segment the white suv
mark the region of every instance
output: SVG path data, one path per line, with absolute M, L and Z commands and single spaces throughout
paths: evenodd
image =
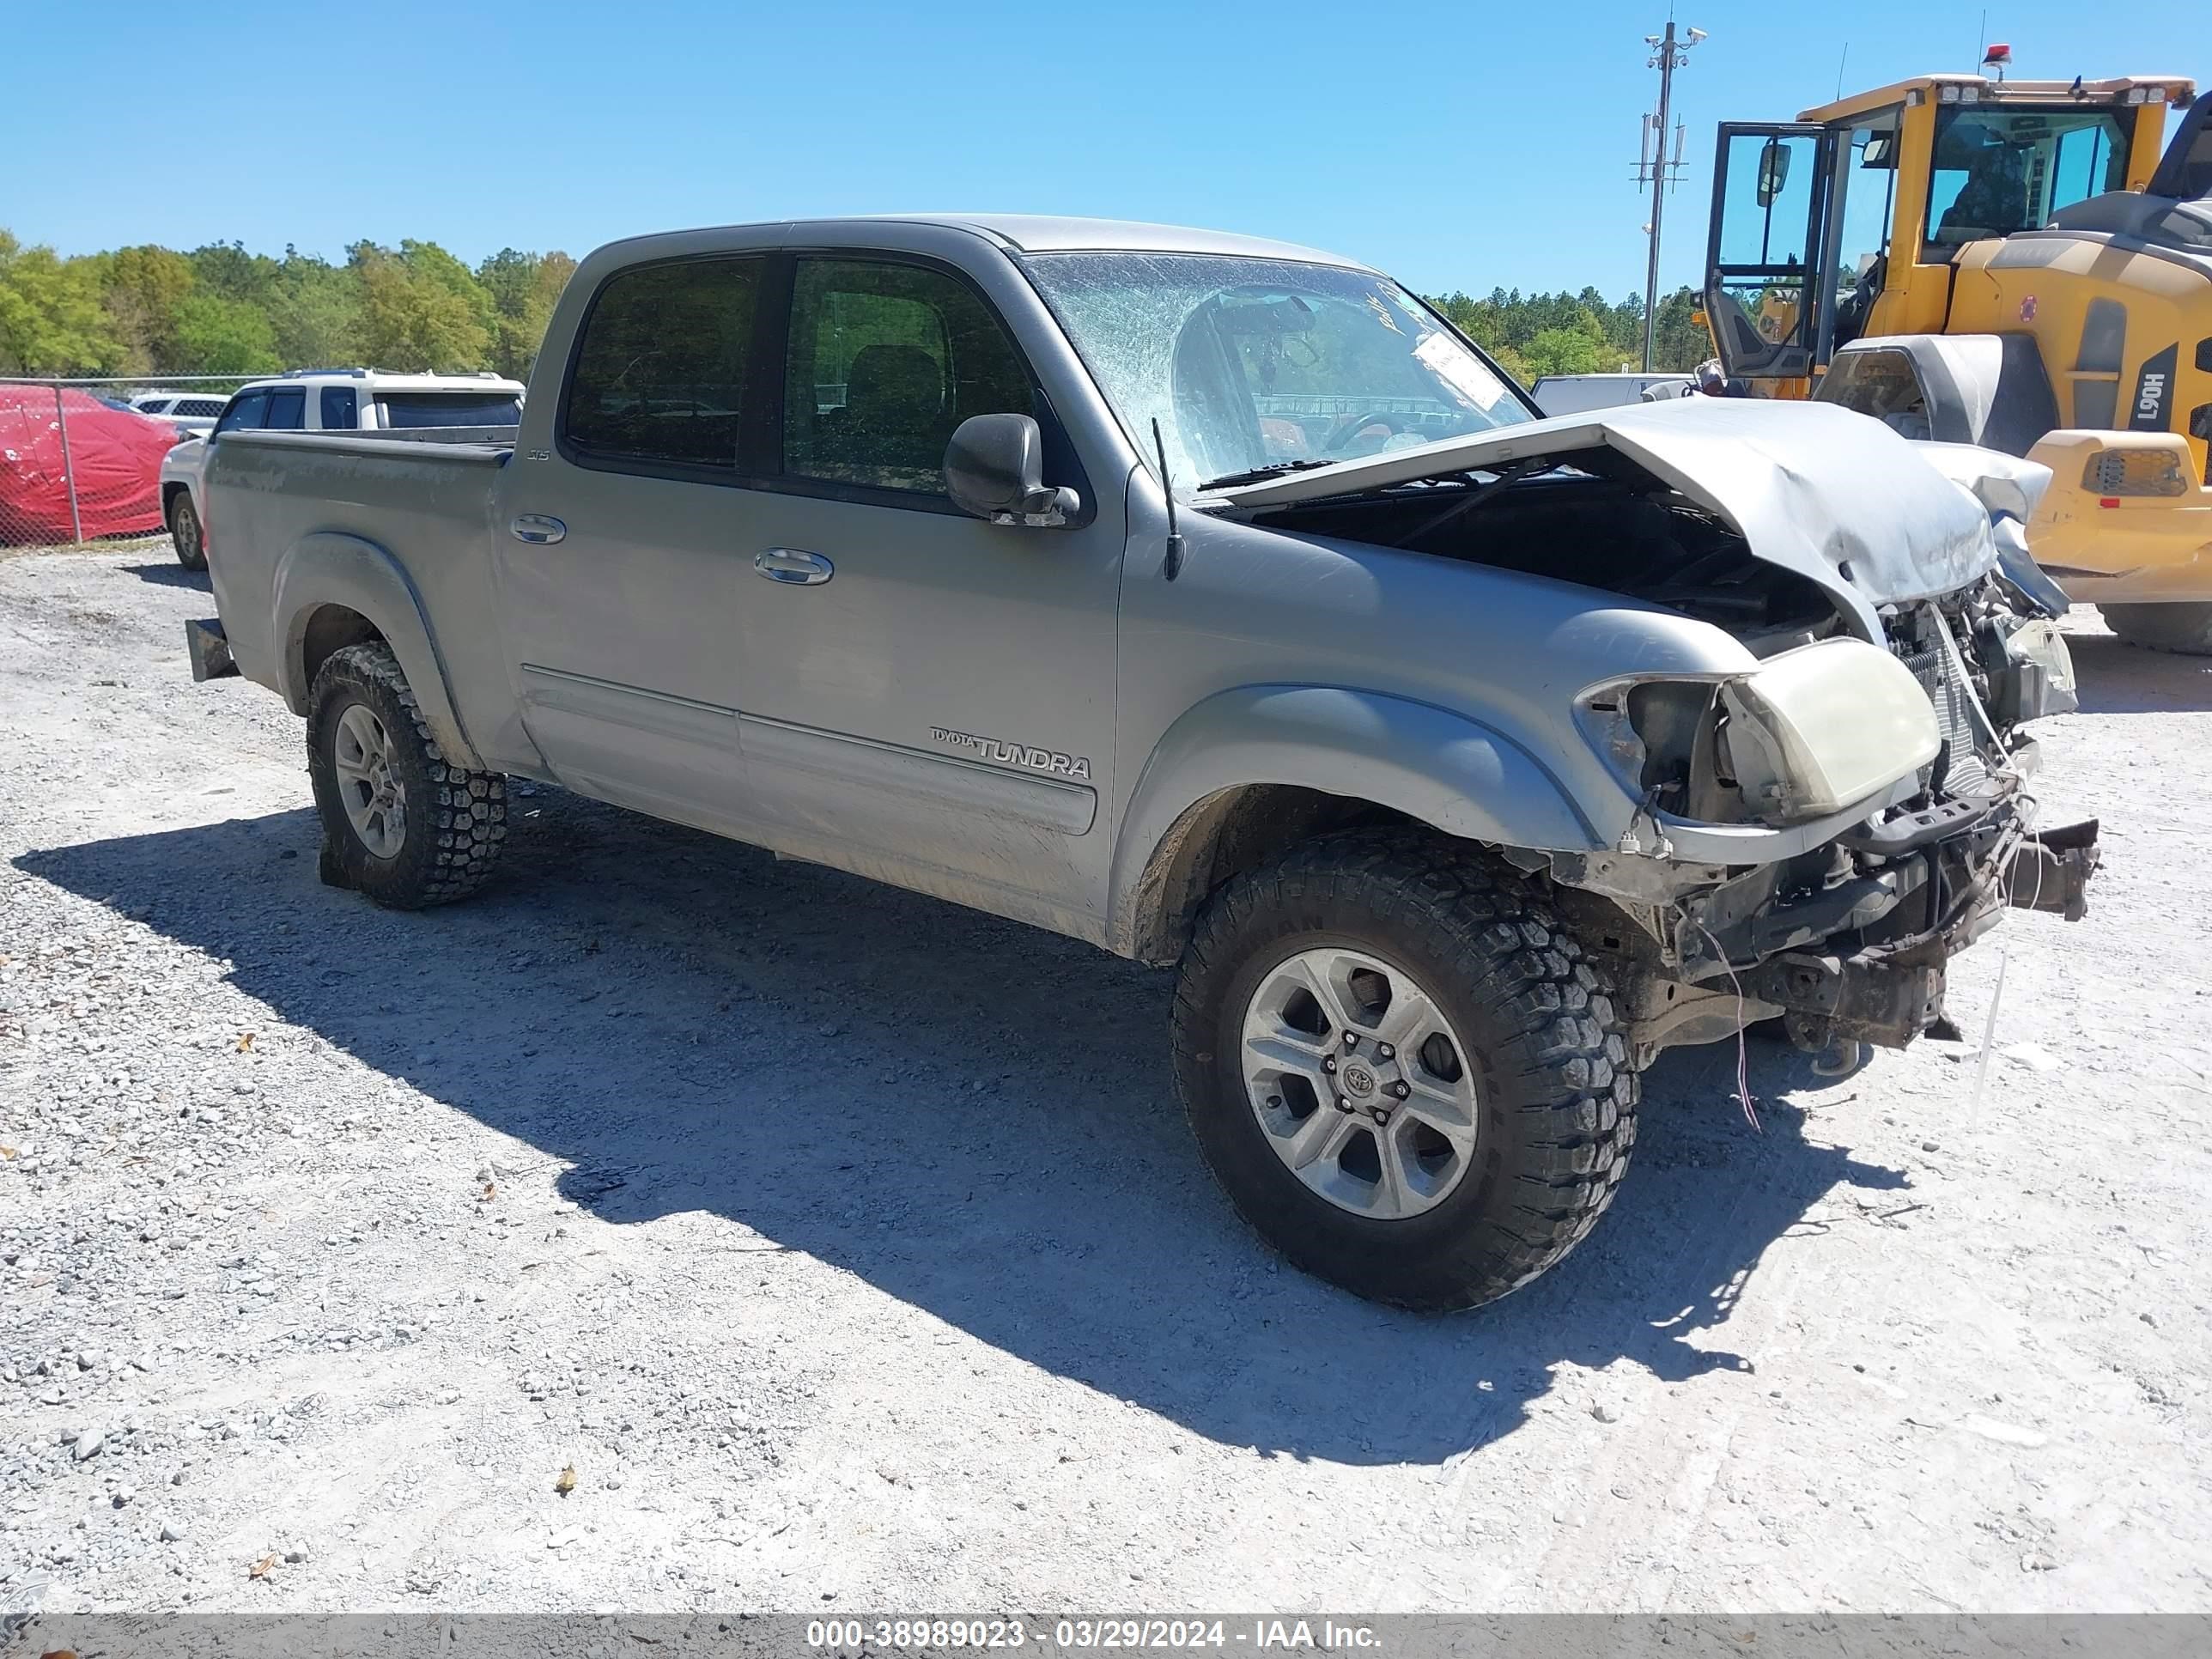
M 247 384 L 224 402 L 202 441 L 182 441 L 164 458 L 160 473 L 162 507 L 179 562 L 190 569 L 205 568 L 204 516 L 201 482 L 211 442 L 225 432 L 240 429 L 378 431 L 424 428 L 513 428 L 519 422 L 525 386 L 520 382 L 492 374 L 406 374 L 354 368 L 296 371 Z
M 137 412 L 164 420 L 178 431 L 179 436 L 204 436 L 213 428 L 228 400 L 223 393 L 163 390 L 139 393 L 131 398 L 131 405 Z

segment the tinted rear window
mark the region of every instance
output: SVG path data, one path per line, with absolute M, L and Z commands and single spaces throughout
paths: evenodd
M 374 401 L 384 412 L 383 425 L 392 428 L 515 425 L 520 422 L 520 398 L 513 393 L 488 392 L 395 392 L 377 394 Z
M 220 414 L 224 404 L 221 398 L 185 398 L 178 401 L 173 408 L 168 411 L 173 415 L 185 417 L 212 417 Z
M 290 430 L 303 429 L 305 423 L 305 392 L 303 388 L 294 387 L 272 390 L 270 393 L 266 413 L 263 423 L 269 429 Z
M 619 272 L 601 289 L 586 319 L 568 391 L 563 430 L 568 442 L 596 460 L 641 462 L 737 470 L 740 419 L 761 262 L 756 258 L 677 261 Z

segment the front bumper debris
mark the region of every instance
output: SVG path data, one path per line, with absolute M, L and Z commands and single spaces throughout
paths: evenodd
M 1926 861 L 1926 873 L 1912 888 L 1928 894 L 1929 925 L 1840 951 L 1789 951 L 1762 963 L 1744 978 L 1746 993 L 1782 1011 L 1791 1038 L 1802 1048 L 1824 1051 L 1840 1040 L 1901 1048 L 1920 1036 L 1942 1013 L 1947 961 L 1990 928 L 2007 905 L 2080 919 L 2086 912 L 2086 886 L 2099 865 L 2098 823 L 2094 818 L 2002 838 L 1992 857 L 1974 860 L 1975 874 L 1963 885 L 1944 872 L 1946 843 L 1969 843 L 1987 823 L 1913 847 Z

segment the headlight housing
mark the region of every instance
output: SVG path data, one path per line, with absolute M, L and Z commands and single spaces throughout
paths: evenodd
M 1654 676 L 1608 682 L 1583 692 L 1577 707 L 1585 730 L 1626 786 L 1672 816 L 1709 822 L 1759 820 L 1779 826 L 1826 817 L 1869 801 L 1936 759 L 1941 739 L 1935 711 L 1917 678 L 1893 654 L 1864 641 L 1838 637 L 1797 647 L 1738 673 Z

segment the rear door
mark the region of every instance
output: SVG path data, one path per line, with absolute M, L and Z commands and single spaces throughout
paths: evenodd
M 779 845 L 976 905 L 1076 930 L 1103 887 L 1114 731 L 1116 615 L 1126 521 L 1119 488 L 1106 500 L 1084 474 L 1021 344 L 978 283 L 948 264 L 913 254 L 856 247 L 799 253 L 790 262 L 771 477 L 747 526 L 739 699 L 748 768 Z M 946 442 L 962 419 L 994 411 L 1033 415 L 1046 432 L 1047 482 L 1078 488 L 1085 505 L 1072 525 L 1054 530 L 994 525 L 964 514 L 945 495 L 942 467 Z
M 1833 294 L 1834 283 L 1821 274 L 1832 134 L 1818 125 L 1793 124 L 1723 124 L 1720 127 L 1704 297 L 1720 361 L 1727 375 L 1749 380 L 1797 379 L 1811 374 L 1823 295 Z
M 525 728 L 561 781 L 579 791 L 714 830 L 742 830 L 747 819 L 737 735 L 738 587 L 754 587 L 750 560 L 767 534 L 738 464 L 741 424 L 765 258 L 756 254 L 673 259 L 616 269 L 592 297 L 555 410 L 552 448 L 519 457 L 502 476 L 495 530 L 501 625 Z

